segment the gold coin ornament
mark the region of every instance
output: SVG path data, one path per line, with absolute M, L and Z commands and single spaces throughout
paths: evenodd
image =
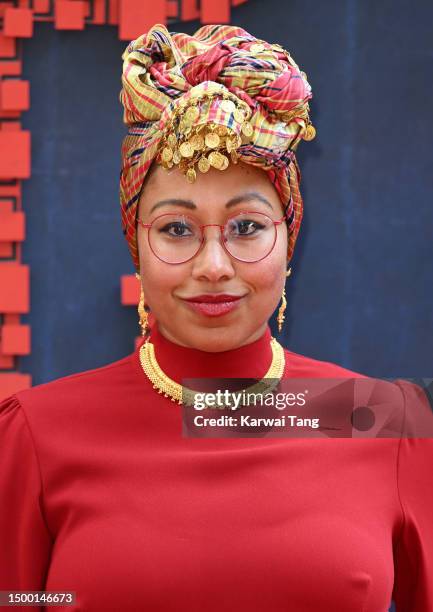
M 210 148 L 214 149 L 218 147 L 220 143 L 220 138 L 217 133 L 211 133 L 213 132 L 206 134 L 205 139 L 205 144 Z
M 200 158 L 198 162 L 198 167 L 200 171 L 200 172 L 205 173 L 210 169 L 210 164 L 209 160 L 205 157 L 204 156 Z
M 180 145 L 180 152 L 183 158 L 184 157 L 189 158 L 193 156 L 194 152 L 194 150 L 192 146 L 189 142 L 185 142 Z
M 301 137 L 306 141 L 310 141 L 314 139 L 316 135 L 316 130 L 312 124 L 308 124 L 305 131 L 303 136 Z
M 229 159 L 224 155 L 222 155 L 222 168 L 221 166 L 220 170 L 226 170 L 229 165 Z
M 236 121 L 241 124 L 245 121 L 245 116 L 244 112 L 240 109 L 235 109 L 233 114 Z
M 216 133 L 220 136 L 222 137 L 227 135 L 228 133 L 228 129 L 223 125 L 219 125 L 216 130 Z
M 205 146 L 205 142 L 203 136 L 199 135 L 201 134 L 197 134 L 193 136 L 192 136 L 189 141 L 194 150 L 197 151 L 203 150 Z
M 200 115 L 200 111 L 198 107 L 196 106 L 194 106 L 189 109 L 188 110 L 189 114 L 193 119 L 194 121 L 197 120 Z
M 252 136 L 254 129 L 253 131 L 253 127 L 250 122 L 247 121 L 243 123 L 241 128 L 243 135 L 249 138 Z
M 185 114 L 184 119 L 188 121 L 188 123 L 192 124 L 196 121 L 200 114 L 200 112 L 198 108 L 194 106 L 188 109 Z
M 179 150 L 177 149 L 176 149 L 173 154 L 173 161 L 175 165 L 179 164 L 182 158 L 182 157 Z
M 236 108 L 236 106 L 234 102 L 232 100 L 224 99 L 221 103 L 220 105 L 223 110 L 228 113 L 232 113 Z
M 235 151 L 231 151 L 230 153 L 230 157 L 233 164 L 237 164 L 238 162 L 239 157 L 237 152 Z
M 173 152 L 171 148 L 169 147 L 165 147 L 162 152 L 162 160 L 167 163 L 171 161 L 173 157 Z
M 224 164 L 224 157 L 220 152 L 216 151 L 209 153 L 209 161 L 212 167 L 221 170 Z
M 176 136 L 174 134 L 170 134 L 168 137 L 167 142 L 169 146 L 171 149 L 175 149 L 177 142 Z
M 250 50 L 251 51 L 254 53 L 260 52 L 265 50 L 265 46 L 263 44 L 259 43 L 254 43 L 256 44 L 251 45 Z
M 233 137 L 226 139 L 226 148 L 228 153 L 230 153 L 236 149 L 238 145 L 238 141 L 237 138 L 231 138 Z
M 194 168 L 189 168 L 186 173 L 186 177 L 188 182 L 190 183 L 194 183 L 196 179 L 196 172 Z

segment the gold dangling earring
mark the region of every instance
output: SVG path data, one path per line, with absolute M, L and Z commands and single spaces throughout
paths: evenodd
M 138 305 L 139 320 L 139 324 L 141 329 L 141 336 L 145 336 L 148 331 L 147 327 L 148 323 L 148 313 L 145 309 L 144 291 L 140 282 L 140 299 Z M 140 280 L 140 276 L 137 272 L 135 275 L 138 280 Z
M 284 286 L 282 294 L 282 302 L 279 308 L 277 320 L 278 322 L 278 329 L 280 333 L 281 333 L 283 325 L 285 319 L 285 315 L 284 314 L 286 309 L 287 303 L 285 290 L 285 286 Z M 290 267 L 286 273 L 286 277 L 290 276 L 291 272 L 291 268 Z

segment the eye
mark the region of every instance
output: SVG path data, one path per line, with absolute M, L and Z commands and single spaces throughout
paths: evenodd
M 186 223 L 179 221 L 175 221 L 168 223 L 157 230 L 161 233 L 164 233 L 170 236 L 175 238 L 180 237 L 188 237 L 194 234 L 191 229 Z
M 229 225 L 229 230 L 232 235 L 239 236 L 252 236 L 258 233 L 266 227 L 261 223 L 252 219 L 242 219 L 232 220 Z

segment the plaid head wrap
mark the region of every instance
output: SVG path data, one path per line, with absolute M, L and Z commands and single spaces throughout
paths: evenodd
M 154 160 L 168 169 L 176 165 L 191 183 L 196 179 L 196 169 L 205 173 L 211 166 L 223 171 L 230 163 L 244 162 L 265 169 L 287 211 L 289 233 L 288 244 L 288 261 L 292 256 L 303 214 L 303 203 L 299 188 L 301 176 L 295 153 L 300 140 L 312 140 L 316 132 L 309 119 L 309 99 L 313 96 L 306 74 L 300 70 L 288 51 L 278 45 L 259 40 L 240 27 L 228 25 L 204 25 L 191 36 L 184 33 L 170 33 L 164 25 L 156 24 L 146 33 L 129 43 L 122 55 L 123 62 L 122 87 L 119 98 L 124 108 L 123 122 L 130 128 L 122 143 L 122 168 L 120 174 L 120 197 L 122 226 L 135 267 L 139 272 L 139 260 L 136 236 L 138 203 L 145 177 Z

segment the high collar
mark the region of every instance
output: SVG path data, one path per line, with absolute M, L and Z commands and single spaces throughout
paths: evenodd
M 264 376 L 272 363 L 272 350 L 270 345 L 271 331 L 269 325 L 261 337 L 253 342 L 231 350 L 219 352 L 208 352 L 179 345 L 166 338 L 159 330 L 156 323 L 152 328 L 150 340 L 154 346 L 155 355 L 159 365 L 165 374 L 177 382 L 181 382 L 182 378 L 260 378 Z

